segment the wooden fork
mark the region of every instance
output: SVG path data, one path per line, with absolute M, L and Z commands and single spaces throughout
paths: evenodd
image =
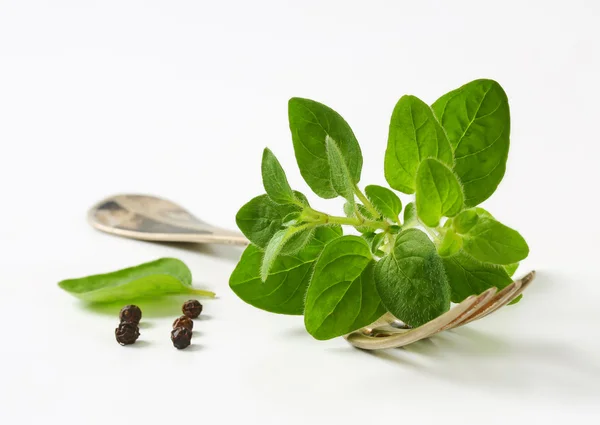
M 467 298 L 442 315 L 416 328 L 407 328 L 389 313 L 383 316 L 376 322 L 367 327 L 351 333 L 345 336 L 346 340 L 355 347 L 367 350 L 373 350 L 402 347 L 422 339 L 428 338 L 437 333 L 446 330 L 453 329 L 482 318 L 494 312 L 518 297 L 529 285 L 535 277 L 535 271 L 532 271 L 522 278 L 511 283 L 500 291 L 493 287 L 476 296 L 474 295 Z

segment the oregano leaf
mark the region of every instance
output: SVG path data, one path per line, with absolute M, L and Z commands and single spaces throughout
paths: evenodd
M 418 169 L 416 179 L 416 202 L 417 212 L 419 217 L 423 223 L 430 227 L 437 227 L 442 217 L 452 217 L 459 213 L 463 206 L 463 194 L 459 181 L 450 168 L 436 159 L 429 158 L 422 161 Z
M 415 180 L 418 168 L 422 160 L 429 158 L 435 158 L 451 166 L 453 162 L 451 146 L 443 129 L 435 117 L 430 107 L 415 96 L 402 96 L 393 110 L 389 128 L 388 142 L 385 154 L 384 169 L 386 180 L 392 188 L 407 194 L 415 193 Z
M 336 197 L 337 193 L 332 185 L 330 168 L 325 145 L 327 135 L 335 140 L 347 165 L 354 184 L 359 183 L 362 166 L 362 154 L 357 140 L 348 123 L 334 110 L 318 102 L 309 99 L 297 98 L 291 98 L 288 104 L 288 115 L 296 159 L 302 176 L 312 190 L 319 196 L 326 199 Z
M 507 96 L 501 86 L 493 80 L 482 79 L 471 82 L 439 98 L 431 107 L 445 130 L 454 151 L 454 170 L 461 181 L 464 189 L 466 206 L 475 206 L 487 199 L 495 190 L 504 176 L 509 149 L 510 129 L 510 114 Z
M 337 194 L 345 198 L 350 204 L 354 204 L 354 190 L 355 186 L 352 180 L 352 177 L 339 148 L 335 141 L 328 134 L 326 137 L 326 148 L 327 156 L 330 168 L 330 176 L 332 185 Z
M 267 148 L 264 148 L 261 167 L 262 178 L 264 187 L 267 194 L 271 200 L 278 204 L 292 204 L 296 202 L 294 194 L 289 184 L 285 173 L 275 155 Z
M 375 268 L 375 278 L 377 290 L 386 309 L 396 317 L 406 323 L 414 327 L 419 326 L 435 318 L 449 310 L 450 306 L 450 292 L 441 257 L 437 254 L 435 246 L 425 233 L 415 228 L 402 231 L 397 237 L 392 251 L 378 262 Z
M 385 217 L 397 223 L 399 222 L 398 217 L 402 209 L 402 204 L 400 199 L 394 192 L 387 188 L 376 185 L 369 185 L 365 187 L 365 194 L 376 210 Z
M 315 262 L 325 245 L 330 241 L 342 235 L 342 229 L 338 226 L 326 226 L 316 229 L 313 239 L 297 253 L 292 255 L 279 255 L 273 263 L 265 282 L 261 280 L 260 271 L 264 252 L 255 245 L 248 245 L 230 277 L 229 284 L 234 293 L 245 302 L 255 307 L 274 313 L 292 315 L 302 315 L 304 311 L 304 302 Z
M 372 323 L 385 313 L 384 309 L 376 289 L 373 277 L 374 262 L 367 242 L 358 236 L 346 235 L 329 242 L 319 257 L 308 289 L 304 316 L 306 329 L 314 337 L 320 340 L 329 339 L 346 334 Z

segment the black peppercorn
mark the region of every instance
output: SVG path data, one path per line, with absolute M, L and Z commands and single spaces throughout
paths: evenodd
M 190 345 L 192 335 L 192 331 L 184 327 L 178 327 L 173 329 L 171 333 L 171 339 L 175 348 L 179 349 L 184 349 Z
M 121 310 L 119 316 L 121 322 L 131 322 L 137 324 L 140 322 L 142 315 L 141 309 L 135 305 L 125 305 Z
M 173 326 L 173 328 L 182 327 L 183 327 L 191 331 L 193 328 L 193 320 L 188 317 L 184 315 L 182 315 L 174 321 Z
M 127 345 L 135 343 L 140 334 L 137 324 L 130 322 L 120 322 L 119 327 L 115 329 L 115 334 L 117 342 L 121 345 Z
M 183 304 L 182 311 L 184 315 L 192 319 L 197 318 L 200 314 L 202 311 L 203 306 L 202 305 L 199 301 L 195 300 L 188 300 Z

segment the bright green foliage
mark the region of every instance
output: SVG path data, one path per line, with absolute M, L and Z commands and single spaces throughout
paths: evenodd
M 325 198 L 333 198 L 338 195 L 331 182 L 330 166 L 325 145 L 327 136 L 335 140 L 347 165 L 354 183 L 359 183 L 362 167 L 362 154 L 355 136 L 347 122 L 336 112 L 322 104 L 309 99 L 291 98 L 288 104 L 288 115 L 296 159 L 302 176 L 313 191 L 319 196 Z
M 516 231 L 485 215 L 473 214 L 474 210 L 466 210 L 453 220 L 454 230 L 463 238 L 463 249 L 469 254 L 480 261 L 494 264 L 505 265 L 521 261 L 528 256 L 529 250 L 528 245 L 520 234 Z
M 274 313 L 304 315 L 306 330 L 317 339 L 327 339 L 347 334 L 366 326 L 388 312 L 413 327 L 422 325 L 449 310 L 451 301 L 458 302 L 493 287 L 505 288 L 519 264 L 529 253 L 528 245 L 518 232 L 504 225 L 490 213 L 477 205 L 493 193 L 504 175 L 509 145 L 510 121 L 507 97 L 499 84 L 490 80 L 477 80 L 443 96 L 430 107 L 414 96 L 402 96 L 392 112 L 384 161 L 384 175 L 390 187 L 415 197 L 404 206 L 398 195 L 387 187 L 367 185 L 363 192 L 359 186 L 363 159 L 359 145 L 348 123 L 334 110 L 313 100 L 294 98 L 289 101 L 288 115 L 296 159 L 302 176 L 314 193 L 323 198 L 344 197 L 344 215 L 332 215 L 312 208 L 304 196 L 291 188 L 280 164 L 268 148 L 263 153 L 262 175 L 266 194 L 256 197 L 241 208 L 236 217 L 239 227 L 252 243 L 246 250 L 230 278 L 230 286 L 239 297 L 254 306 Z M 360 236 L 342 236 L 341 225 L 360 232 Z
M 326 137 L 326 148 L 327 156 L 330 167 L 330 172 L 331 184 L 338 195 L 347 199 L 350 204 L 354 204 L 354 183 L 350 172 L 340 149 L 335 141 L 328 134 Z
M 306 291 L 312 275 L 314 263 L 326 244 L 341 235 L 342 231 L 340 227 L 326 226 L 316 230 L 314 238 L 299 252 L 293 255 L 279 255 L 272 265 L 267 280 L 263 282 L 260 275 L 260 270 L 264 253 L 259 247 L 252 245 L 247 247 L 231 276 L 229 283 L 232 290 L 244 301 L 258 308 L 275 313 L 293 315 L 302 315 L 304 310 L 304 302 L 306 295 Z
M 275 234 L 282 226 L 285 219 L 289 219 L 289 213 L 299 212 L 303 209 L 297 205 L 291 204 L 280 205 L 275 203 L 266 195 L 262 195 L 254 198 L 242 207 L 236 215 L 236 222 L 239 228 L 242 232 L 251 242 L 260 247 L 264 248 Z M 305 199 L 303 195 L 296 191 L 295 195 L 301 199 Z
M 402 204 L 400 199 L 394 192 L 387 188 L 375 185 L 369 185 L 365 187 L 365 194 L 374 207 L 381 215 L 390 220 L 397 223 L 399 222 L 398 216 L 402 210 Z
M 375 277 L 377 289 L 386 308 L 396 317 L 413 327 L 422 325 L 447 311 L 450 306 L 450 290 L 444 272 L 442 260 L 437 253 L 434 245 L 425 233 L 417 229 L 409 229 L 399 233 L 392 251 L 377 263 L 375 270 Z
M 384 166 L 386 179 L 392 188 L 408 194 L 415 193 L 415 179 L 419 165 L 425 158 L 436 158 L 448 165 L 452 165 L 452 150 L 445 133 L 440 124 L 435 118 L 431 108 L 421 100 L 413 96 L 403 96 L 394 108 L 390 123 L 387 149 L 386 149 Z
M 454 151 L 454 169 L 461 181 L 464 189 L 466 206 L 475 206 L 487 199 L 495 190 L 504 176 L 509 149 L 510 127 L 510 114 L 507 96 L 501 86 L 495 81 L 482 79 L 471 82 L 439 98 L 432 106 L 435 113 L 445 130 Z
M 285 173 L 275 155 L 267 148 L 264 149 L 262 160 L 262 165 L 261 167 L 263 183 L 266 193 L 272 201 L 278 204 L 290 204 L 297 203 L 293 192 L 287 180 Z
M 385 311 L 375 287 L 373 275 L 373 267 L 375 263 L 371 255 L 370 249 L 365 240 L 357 236 L 347 235 L 334 240 L 326 245 L 315 266 L 314 273 L 307 294 L 304 316 L 306 328 L 311 335 L 320 340 L 332 338 L 346 334 L 371 323 L 379 318 Z
M 131 300 L 141 298 L 154 298 L 166 295 L 181 294 L 195 294 L 213 297 L 214 293 L 192 288 L 192 276 L 190 270 L 182 261 L 172 258 L 162 258 L 154 261 L 112 272 L 74 279 L 62 280 L 58 285 L 64 290 L 84 301 L 92 303 L 104 303 Z
M 436 159 L 430 158 L 422 161 L 418 169 L 416 180 L 416 205 L 419 217 L 425 225 L 432 227 L 437 227 L 442 217 L 452 217 L 459 213 L 463 206 L 463 193 L 459 182 L 451 169 Z
M 496 286 L 499 290 L 513 282 L 503 267 L 495 265 L 483 263 L 470 256 L 463 251 L 460 251 L 451 256 L 443 258 L 444 266 L 451 290 L 451 301 L 455 303 L 459 303 L 469 296 L 475 294 L 479 294 L 490 288 Z

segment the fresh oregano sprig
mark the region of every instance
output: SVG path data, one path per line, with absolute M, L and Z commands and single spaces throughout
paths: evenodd
M 236 217 L 238 227 L 251 242 L 231 276 L 229 285 L 241 299 L 261 309 L 282 314 L 304 315 L 306 330 L 317 339 L 327 339 L 346 334 L 370 324 L 388 312 L 412 327 L 422 325 L 449 310 L 450 305 L 494 286 L 500 289 L 508 285 L 520 261 L 527 257 L 529 248 L 519 233 L 501 223 L 479 205 L 494 192 L 504 176 L 509 147 L 510 119 L 507 96 L 497 81 L 475 80 L 443 96 L 430 106 L 414 96 L 402 96 L 393 110 L 384 162 L 384 174 L 390 188 L 370 184 L 361 190 L 359 186 L 363 161 L 360 147 L 348 123 L 334 110 L 313 100 L 293 98 L 289 101 L 289 122 L 296 158 L 301 174 L 314 193 L 325 199 L 341 197 L 346 200 L 343 215 L 329 214 L 312 208 L 304 195 L 292 189 L 279 162 L 269 148 L 263 152 L 262 173 L 265 192 L 242 207 Z M 406 207 L 393 189 L 413 197 Z M 342 226 L 354 228 L 360 235 L 343 235 Z

